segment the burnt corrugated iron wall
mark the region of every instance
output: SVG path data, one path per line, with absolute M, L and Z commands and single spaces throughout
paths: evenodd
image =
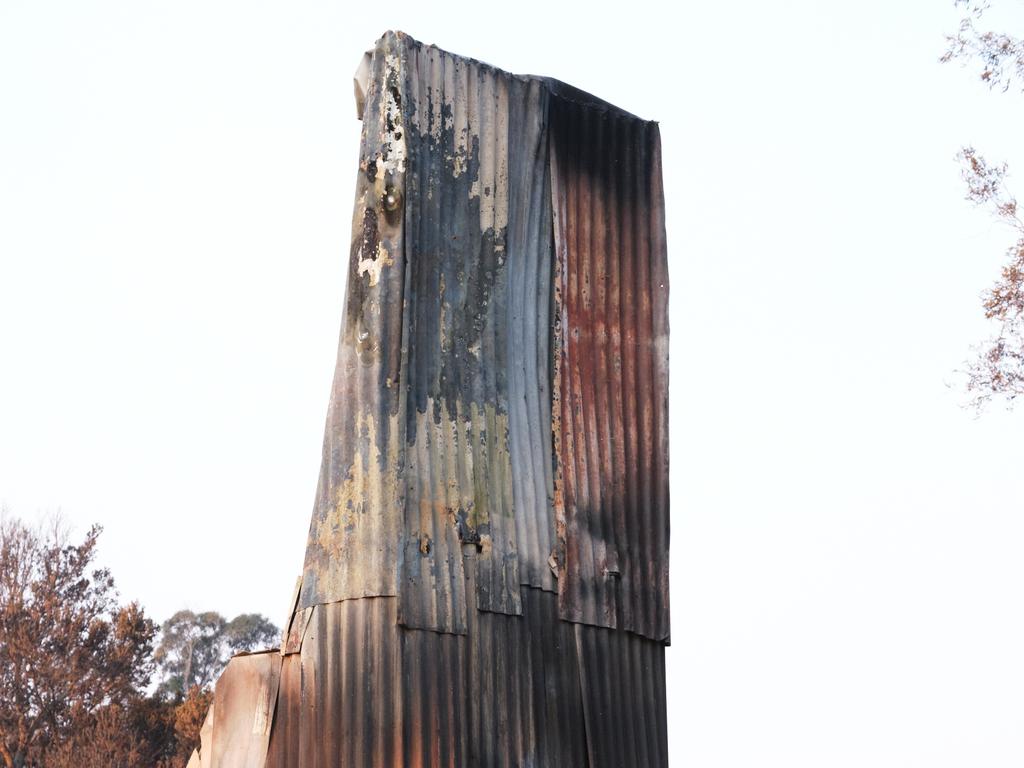
M 325 430 L 322 464 L 307 547 L 300 600 L 303 607 L 355 598 L 397 595 L 397 563 L 400 559 L 405 491 L 401 480 L 406 460 L 405 413 L 406 392 L 399 379 L 406 350 L 403 341 L 407 323 L 404 309 L 406 287 L 402 205 L 383 205 L 386 189 L 402 189 L 407 160 L 401 103 L 402 75 L 396 46 L 381 46 L 371 61 L 372 96 L 365 102 L 344 318 Z
M 627 630 L 658 641 L 669 639 L 669 571 L 667 302 L 668 282 L 660 166 L 660 139 L 657 124 L 571 98 L 552 100 L 551 145 L 559 319 L 556 332 L 556 449 L 559 460 L 556 512 L 562 556 L 558 583 L 562 616 L 570 621 Z
M 519 77 L 388 32 L 365 61 L 363 125 L 346 306 L 305 566 L 279 653 L 233 661 L 221 682 L 197 765 L 320 768 L 330 766 L 508 766 L 601 768 L 668 765 L 663 646 L 668 640 L 667 274 L 658 127 L 555 80 Z M 266 731 L 247 727 L 262 716 L 259 701 L 273 701 Z

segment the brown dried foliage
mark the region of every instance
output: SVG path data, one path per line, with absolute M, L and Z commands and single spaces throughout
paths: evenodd
M 43 763 L 47 753 L 105 707 L 118 707 L 138 696 L 138 691 L 147 684 L 153 667 L 150 659 L 155 628 L 137 603 L 119 606 L 110 571 L 92 566 L 100 529 L 94 526 L 80 543 L 71 543 L 58 520 L 43 529 L 32 529 L 18 520 L 0 519 L 0 655 L 0 763 L 9 768 Z
M 976 349 L 974 359 L 968 362 L 966 370 L 966 388 L 975 408 L 980 409 L 995 396 L 1004 397 L 1011 406 L 1016 397 L 1024 393 L 1024 224 L 1018 214 L 1018 203 L 1006 186 L 1007 164 L 990 164 L 972 146 L 962 148 L 958 156 L 967 188 L 967 199 L 976 205 L 986 207 L 997 220 L 1009 226 L 1017 241 L 1007 249 L 1006 260 L 1000 278 L 981 298 L 986 317 L 998 324 L 998 332 Z M 980 67 L 979 78 L 991 88 L 999 87 L 1004 93 L 1016 84 L 1024 88 L 1024 40 L 1004 33 L 980 30 L 977 25 L 990 6 L 988 0 L 954 0 L 955 5 L 965 10 L 957 34 L 947 36 L 947 49 L 940 60 L 944 62 L 956 61 Z
M 58 518 L 36 529 L 0 512 L 0 765 L 4 768 L 183 768 L 195 746 L 212 693 L 194 687 L 180 702 L 145 695 L 153 668 L 152 649 L 155 627 L 135 602 L 119 606 L 111 572 L 93 565 L 100 528 L 92 527 L 80 542 L 72 542 Z
M 1016 83 L 1024 84 L 1024 40 L 999 32 L 981 30 L 976 25 L 991 5 L 985 0 L 956 0 L 955 4 L 964 8 L 965 13 L 956 34 L 946 36 L 947 48 L 940 60 L 944 62 L 959 61 L 966 66 L 970 64 L 979 67 L 978 77 L 991 87 L 1007 91 Z
M 213 698 L 213 690 L 195 686 L 189 690 L 185 698 L 175 709 L 174 727 L 176 739 L 176 756 L 181 765 L 185 764 L 194 749 L 200 745 L 200 732 Z
M 1000 395 L 1012 404 L 1016 397 L 1024 393 L 1024 223 L 1018 214 L 1018 203 L 1006 187 L 1007 165 L 1001 164 L 991 165 L 971 147 L 966 147 L 959 154 L 963 176 L 968 188 L 967 199 L 977 205 L 987 207 L 997 219 L 1012 228 L 1017 241 L 1006 250 L 1007 259 L 998 281 L 982 295 L 985 316 L 999 325 L 997 334 L 978 348 L 976 357 L 966 368 L 968 390 L 976 407 L 981 407 L 995 395 Z

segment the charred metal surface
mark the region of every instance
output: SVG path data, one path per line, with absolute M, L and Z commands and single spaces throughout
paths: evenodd
M 344 321 L 325 432 L 323 460 L 303 572 L 277 652 L 233 659 L 220 683 L 193 765 L 322 768 L 462 767 L 601 768 L 667 765 L 664 666 L 668 614 L 667 277 L 658 128 L 554 79 L 519 77 L 389 32 L 364 59 L 355 82 L 363 126 Z
M 667 264 L 658 126 L 600 105 L 558 98 L 552 101 L 551 132 L 554 224 L 558 285 L 555 293 L 558 310 L 555 400 L 558 417 L 554 423 L 558 469 L 556 503 L 561 551 L 559 590 L 561 615 L 569 621 L 632 631 L 650 639 L 669 640 L 669 588 Z
M 303 721 L 301 705 L 301 657 L 297 654 L 291 654 L 282 658 L 277 700 L 267 753 L 266 768 L 290 768 L 301 765 L 298 760 L 300 725 Z
M 613 768 L 617 766 L 668 766 L 664 645 L 629 632 L 576 624 L 575 629 L 586 731 L 587 751 L 590 768 Z M 560 763 L 567 767 L 573 763 Z
M 464 632 L 459 544 L 479 544 L 479 571 L 469 608 L 512 614 L 521 613 L 519 583 L 555 590 L 548 560 L 555 546 L 551 472 L 549 328 L 551 263 L 550 196 L 547 180 L 546 91 L 541 81 L 515 77 L 483 64 L 415 44 L 409 51 L 408 97 L 409 120 L 406 228 L 409 353 L 406 381 L 409 394 L 406 428 L 409 448 L 404 558 L 402 562 L 400 616 L 407 626 Z
M 300 654 L 300 713 L 297 764 L 303 766 L 393 766 L 401 764 L 402 742 L 394 737 L 401 723 L 401 674 L 399 650 L 396 640 L 397 631 L 396 600 L 392 598 L 374 598 L 316 606 L 304 637 Z
M 468 638 L 468 687 L 469 717 L 467 726 L 473 766 L 588 766 L 576 645 L 571 624 L 558 620 L 556 594 L 524 585 L 521 589 L 522 616 L 512 616 L 480 611 L 471 613 L 471 625 Z M 476 577 L 478 554 L 468 546 L 465 550 L 466 571 L 471 582 Z
M 325 431 L 322 465 L 308 541 L 300 604 L 303 608 L 344 599 L 397 594 L 397 569 L 404 491 L 399 472 L 405 461 L 404 391 L 400 381 L 403 341 L 405 257 L 401 211 L 386 210 L 385 201 L 389 188 L 403 187 L 407 156 L 401 95 L 402 61 L 406 47 L 396 36 L 385 36 L 371 58 L 369 86 L 365 102 L 345 313 Z

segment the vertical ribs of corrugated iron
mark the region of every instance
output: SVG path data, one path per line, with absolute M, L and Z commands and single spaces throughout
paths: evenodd
M 668 543 L 670 533 L 669 430 L 669 324 L 668 304 L 669 281 L 660 129 L 657 123 L 648 123 L 649 139 L 647 143 L 650 152 L 649 169 L 650 228 L 653 256 L 651 263 L 651 280 L 655 378 L 662 385 L 656 389 L 653 405 L 656 430 L 653 467 L 655 488 L 653 530 L 664 537 L 664 546 L 659 550 L 660 562 L 649 566 L 646 583 L 657 585 L 657 590 L 646 593 L 659 601 L 650 608 L 651 614 L 646 625 L 662 627 L 668 640 L 670 628 L 670 605 L 668 599 L 670 583 L 670 554 Z
M 508 330 L 509 434 L 517 547 L 521 583 L 554 591 L 554 581 L 547 561 L 555 545 L 551 458 L 550 345 L 551 208 L 547 165 L 547 97 L 539 81 L 513 79 L 510 83 L 510 108 L 509 149 L 510 165 L 518 171 L 509 175 L 508 268 L 509 298 Z
M 418 125 L 411 125 L 414 151 L 410 158 L 410 191 L 407 213 L 410 230 L 417 234 L 409 241 L 410 269 L 414 282 L 409 310 L 414 338 L 409 350 L 411 364 L 407 384 L 413 392 L 409 423 L 416 450 L 408 470 L 409 493 L 417 500 L 407 506 L 405 561 L 400 618 L 406 626 L 461 632 L 465 627 L 465 602 L 457 558 L 453 561 L 451 551 L 459 551 L 456 533 L 446 520 L 438 520 L 438 506 L 447 500 L 447 491 L 438 495 L 438 485 L 445 485 L 443 457 L 434 454 L 446 452 L 444 428 L 435 412 L 441 363 L 444 352 L 443 328 L 438 314 L 441 268 L 444 260 L 441 237 L 443 150 L 431 140 L 432 132 L 439 130 L 440 112 L 436 89 L 436 67 L 430 66 L 430 59 L 438 56 L 433 50 L 414 47 L 409 50 L 409 69 L 405 80 L 410 91 L 409 108 L 417 110 Z
M 404 766 L 443 766 L 453 768 L 468 764 L 465 730 L 465 703 L 460 689 L 463 672 L 465 637 L 420 630 L 400 629 L 403 668 L 402 683 L 403 727 L 405 748 Z
M 624 389 L 622 377 L 621 310 L 620 278 L 621 270 L 620 223 L 622 190 L 616 174 L 623 162 L 612 162 L 601 167 L 601 183 L 605 193 L 603 225 L 604 237 L 602 277 L 604 330 L 602 339 L 604 378 L 607 383 L 605 398 L 607 403 L 605 427 L 605 484 L 610 487 L 609 504 L 616 545 L 615 572 L 605 581 L 617 591 L 616 599 L 617 625 L 632 627 L 632 602 L 628 597 L 635 582 L 632 577 L 632 564 L 640 558 L 629 540 L 629 529 L 632 523 L 625 484 L 626 475 L 624 420 Z M 615 115 L 608 115 L 601 121 L 605 128 L 602 144 L 618 147 L 623 146 L 619 129 L 623 121 Z
M 622 423 L 624 466 L 632 469 L 624 473 L 624 503 L 632 513 L 631 525 L 638 529 L 634 535 L 638 545 L 623 568 L 627 597 L 633 584 L 643 584 L 642 573 L 646 566 L 644 561 L 648 548 L 647 534 L 642 528 L 647 522 L 640 503 L 641 483 L 636 470 L 640 460 L 638 412 L 634 406 L 637 396 L 637 358 L 633 352 L 641 341 L 638 337 L 636 318 L 637 296 L 636 280 L 637 272 L 637 238 L 643 235 L 635 230 L 635 205 L 624 205 L 616 222 L 618 226 L 619 280 L 621 299 L 619 310 L 619 322 L 625 342 L 621 345 Z M 622 120 L 618 143 L 628 157 L 635 152 L 640 121 Z M 615 167 L 615 187 L 619 195 L 627 197 L 631 195 L 634 172 L 632 163 L 620 162 Z M 633 614 L 631 601 L 627 600 L 628 610 Z
M 640 521 L 631 530 L 648 556 L 644 561 L 644 568 L 631 593 L 631 601 L 640 614 L 629 628 L 650 636 L 650 631 L 658 631 L 657 637 L 667 640 L 669 633 L 668 575 L 668 539 L 669 535 L 667 453 L 668 438 L 667 407 L 668 388 L 667 347 L 667 261 L 665 253 L 664 219 L 658 129 L 654 123 L 638 126 L 639 140 L 633 145 L 635 176 L 637 247 L 637 315 L 638 335 L 647 342 L 638 345 L 637 382 L 639 433 L 642 440 L 640 454 L 641 486 Z
M 439 625 L 452 627 L 453 631 L 464 631 L 467 606 L 461 564 L 461 543 L 448 512 L 449 479 L 447 458 L 448 436 L 452 421 L 435 416 L 427 419 L 431 427 L 428 433 L 427 459 L 430 500 L 430 524 L 437 541 L 431 545 L 434 558 L 434 584 L 444 583 L 445 590 L 434 588 Z M 444 56 L 436 49 L 428 52 L 421 49 L 420 54 L 428 53 L 424 77 L 434 95 L 431 100 L 431 122 L 438 127 L 439 140 L 431 143 L 430 184 L 434 197 L 429 223 L 433 242 L 440 244 L 442 239 L 450 241 L 450 233 L 446 231 L 447 212 L 454 203 L 454 191 L 449 183 L 446 159 L 453 149 L 452 134 L 444 128 Z M 439 296 L 444 273 L 450 258 L 446 243 L 432 258 L 430 283 L 433 293 L 422 297 L 432 312 L 440 310 Z M 430 362 L 430 387 L 436 398 L 441 392 L 440 381 L 441 369 L 446 352 L 442 326 L 438 321 L 436 345 L 437 353 Z
M 387 78 L 396 79 L 392 63 L 403 53 L 392 36 L 382 38 L 372 57 L 373 74 L 365 107 L 345 313 L 325 430 L 322 465 L 308 541 L 300 603 L 302 607 L 354 597 L 395 594 L 400 522 L 397 512 L 403 505 L 395 478 L 401 472 L 404 437 L 400 423 L 392 430 L 392 420 L 400 410 L 401 397 L 397 383 L 403 346 L 401 333 L 404 278 L 402 231 L 399 223 L 390 221 L 381 204 L 385 180 L 369 171 L 398 138 L 386 128 Z M 391 266 L 382 266 L 379 281 L 374 284 L 369 273 L 360 274 L 360 260 L 376 257 L 381 243 L 390 250 Z M 368 470 L 374 462 L 379 469 L 379 480 Z
M 563 394 L 568 371 L 565 354 L 568 342 L 566 335 L 566 293 L 568 278 L 566 264 L 568 210 L 566 185 L 561 180 L 568 167 L 567 151 L 559 158 L 559 149 L 567 146 L 565 121 L 557 118 L 558 101 L 551 98 L 548 109 L 548 163 L 550 182 L 552 229 L 552 265 L 550 310 L 551 314 L 551 442 L 553 446 L 552 459 L 552 504 L 554 516 L 556 547 L 552 557 L 558 573 L 559 616 L 568 616 L 571 610 L 562 604 L 570 598 L 564 584 L 565 576 L 578 561 L 579 536 L 570 535 L 570 527 L 576 523 L 569 520 L 568 509 L 572 506 L 571 492 L 574 470 L 570 445 L 572 433 L 568 399 Z
M 473 672 L 467 676 L 468 729 L 473 765 L 515 768 L 522 765 L 537 768 L 587 767 L 582 704 L 576 646 L 572 625 L 559 620 L 556 594 L 524 585 L 522 592 L 523 613 L 520 617 L 489 612 L 472 612 L 465 641 L 468 645 L 467 669 Z M 470 584 L 476 574 L 478 553 L 474 547 L 466 546 L 464 550 L 465 570 Z
M 354 768 L 396 768 L 404 765 L 399 724 L 401 720 L 401 668 L 395 598 L 367 598 L 317 606 L 299 656 L 301 667 L 301 708 L 298 716 L 299 748 L 284 763 L 302 768 L 317 768 L 342 765 Z M 280 721 L 274 727 L 283 727 Z
M 524 673 L 524 679 L 530 692 L 539 761 L 538 766 L 586 766 L 586 747 L 578 662 L 573 626 L 558 619 L 557 596 L 549 592 L 524 586 L 523 595 L 526 632 L 525 643 L 529 648 L 529 678 Z
M 407 179 L 406 217 L 409 284 L 408 323 L 410 341 L 405 385 L 410 393 L 406 425 L 411 442 L 405 476 L 407 492 L 401 578 L 400 620 L 404 625 L 450 632 L 465 632 L 465 595 L 463 590 L 458 535 L 448 515 L 449 482 L 447 458 L 453 414 L 442 414 L 440 378 L 445 352 L 441 286 L 447 251 L 443 232 L 445 204 L 451 194 L 445 182 L 445 142 L 433 139 L 434 134 L 445 137 L 441 124 L 440 52 L 411 45 L 407 54 L 407 70 L 403 80 L 407 95 L 405 110 L 408 115 L 410 151 Z
M 591 458 L 596 437 L 586 391 L 592 383 L 589 330 L 589 260 L 591 212 L 591 196 L 583 165 L 588 159 L 585 151 L 592 127 L 590 121 L 577 119 L 575 105 L 560 104 L 555 119 L 565 128 L 564 143 L 560 148 L 567 161 L 559 167 L 559 180 L 566 196 L 565 239 L 563 274 L 563 294 L 566 306 L 563 357 L 563 452 L 561 458 L 572 469 L 565 474 L 567 527 L 566 578 L 559 581 L 560 593 L 565 595 L 563 617 L 592 624 L 605 625 L 608 620 L 601 573 L 602 539 L 599 490 L 595 464 Z M 571 590 L 585 589 L 584 595 L 575 595 Z
M 398 626 L 396 598 L 367 598 L 315 607 L 300 654 L 285 656 L 267 767 L 324 768 L 338 766 L 361 768 L 459 767 L 469 764 L 466 638 L 460 635 L 408 629 Z
M 444 547 L 436 531 L 424 520 L 423 507 L 433 500 L 423 498 L 424 474 L 429 484 L 429 467 L 426 463 L 425 443 L 430 437 L 420 426 L 429 427 L 430 415 L 419 418 L 428 411 L 425 366 L 436 355 L 428 347 L 439 341 L 425 336 L 430 327 L 424 314 L 431 306 L 421 298 L 431 292 L 427 282 L 429 265 L 421 262 L 419 251 L 427 235 L 426 228 L 431 224 L 430 155 L 417 135 L 422 135 L 422 121 L 426 120 L 426 131 L 430 130 L 431 119 L 424 96 L 427 86 L 421 82 L 424 69 L 418 64 L 419 49 L 413 48 L 408 51 L 403 83 L 406 94 L 403 111 L 407 113 L 414 104 L 421 126 L 410 119 L 408 135 L 410 154 L 405 193 L 407 248 L 407 344 L 404 383 L 408 392 L 406 426 L 409 442 L 405 475 L 406 491 L 405 526 L 400 578 L 399 620 L 408 626 L 444 626 L 437 614 L 437 591 L 442 590 L 441 600 L 446 596 L 447 582 L 432 583 L 431 573 L 434 568 L 436 553 L 420 552 L 421 538 L 433 534 L 435 548 Z
M 283 657 L 277 698 L 266 763 L 266 768 L 294 768 L 299 765 L 299 726 L 301 715 L 301 657 L 297 654 L 290 654 Z
M 401 621 L 405 626 L 463 633 L 465 604 L 455 523 L 460 514 L 483 535 L 484 543 L 476 603 L 481 609 L 511 613 L 521 612 L 507 427 L 508 387 L 503 371 L 507 343 L 505 313 L 507 287 L 504 264 L 494 262 L 504 248 L 505 226 L 495 226 L 494 203 L 507 197 L 508 100 L 505 94 L 508 76 L 429 47 L 411 46 L 408 55 L 409 167 L 406 217 L 408 270 L 409 362 L 406 377 L 410 407 L 406 425 L 411 440 L 406 468 L 407 508 L 401 570 Z M 471 352 L 451 337 L 455 313 L 472 316 L 479 360 L 473 365 L 459 365 L 459 358 Z M 470 152 L 461 175 L 453 172 L 459 131 L 466 129 Z M 474 199 L 468 174 L 477 173 Z M 477 210 L 476 220 L 460 212 Z M 440 379 L 454 375 L 455 382 Z
M 625 629 L 662 641 L 669 635 L 667 565 L 668 540 L 667 457 L 667 279 L 663 213 L 652 213 L 664 205 L 660 195 L 660 158 L 649 150 L 657 135 L 656 125 L 555 97 L 552 108 L 552 173 L 557 267 L 561 284 L 556 294 L 561 326 L 556 328 L 560 418 L 556 423 L 559 534 L 564 559 L 559 587 L 562 618 L 587 624 Z
M 580 259 L 584 272 L 584 284 L 581 326 L 581 340 L 588 342 L 577 346 L 578 358 L 587 362 L 581 391 L 587 427 L 587 463 L 590 505 L 587 513 L 599 534 L 590 536 L 596 556 L 593 564 L 595 590 L 599 595 L 599 623 L 603 626 L 618 627 L 620 620 L 615 604 L 620 583 L 616 576 L 618 557 L 610 490 L 611 472 L 607 459 L 608 432 L 607 425 L 608 403 L 606 373 L 604 266 L 608 257 L 604 240 L 604 225 L 608 217 L 618 214 L 607 202 L 605 164 L 595 162 L 594 152 L 603 154 L 608 145 L 602 141 L 603 119 L 580 120 L 586 123 L 589 135 L 583 146 L 585 162 L 579 181 L 588 208 L 582 223 L 586 238 L 585 257 Z
M 508 75 L 491 67 L 473 64 L 479 85 L 478 130 L 480 153 L 478 191 L 482 212 L 479 260 L 495 273 L 484 277 L 491 289 L 486 301 L 481 347 L 483 374 L 483 410 L 485 459 L 483 468 L 489 494 L 486 500 L 488 537 L 482 549 L 477 577 L 477 607 L 482 610 L 511 614 L 521 614 L 519 578 L 508 437 L 509 395 L 506 374 L 508 280 L 506 239 L 508 212 L 509 122 Z
M 553 591 L 558 591 L 550 564 L 556 553 L 556 534 L 554 502 L 553 435 L 551 427 L 553 419 L 553 358 L 554 258 L 552 210 L 548 202 L 551 194 L 550 176 L 547 170 L 550 155 L 546 135 L 542 135 L 538 151 L 545 163 L 538 173 L 540 203 L 530 208 L 540 212 L 533 217 L 534 223 L 532 242 L 537 246 L 536 271 L 537 277 L 534 298 L 537 315 L 537 329 L 532 335 L 537 339 L 537 349 L 531 379 L 537 381 L 537 390 L 528 394 L 531 439 L 531 454 L 540 457 L 541 465 L 534 468 L 538 502 L 533 518 L 537 551 L 534 556 L 540 558 L 539 566 L 543 575 L 534 586 Z M 545 106 L 544 133 L 548 131 L 548 100 L 544 99 Z
M 575 629 L 590 768 L 618 768 L 622 766 L 645 766 L 660 768 L 668 765 L 667 744 L 667 722 L 664 677 L 664 643 L 623 631 L 576 624 Z
M 377 446 L 383 456 L 394 456 L 392 440 L 409 429 L 408 455 L 394 465 L 405 476 L 405 534 L 400 595 L 315 606 L 309 619 L 298 659 L 297 726 L 270 738 L 274 756 L 280 744 L 298 743 L 299 766 L 482 765 L 586 766 L 623 765 L 663 765 L 665 758 L 663 649 L 659 643 L 624 632 L 563 623 L 558 617 L 667 637 L 667 274 L 657 126 L 552 96 L 549 143 L 525 118 L 548 98 L 538 82 L 513 79 L 502 73 L 389 34 L 382 45 L 405 66 L 402 108 L 411 145 L 405 187 L 407 244 L 374 295 L 365 284 L 350 292 L 345 331 L 355 334 L 366 307 L 380 311 L 379 352 L 369 367 L 341 348 L 332 409 L 343 386 L 363 393 L 386 372 L 409 401 L 386 390 L 372 406 L 379 415 L 399 414 L 398 429 L 379 417 Z M 479 367 L 450 365 L 458 380 L 456 400 L 442 408 L 444 366 L 465 350 L 449 346 L 456 311 L 480 313 Z M 334 576 L 319 551 L 307 595 L 350 594 L 352 579 Z M 469 498 L 474 522 L 490 537 L 480 546 L 458 544 L 452 508 Z M 551 505 L 556 508 L 561 576 L 558 597 L 543 591 L 551 532 Z M 467 174 L 477 174 L 477 198 L 449 167 L 462 121 L 470 138 Z M 325 440 L 324 472 L 337 484 L 345 458 L 343 440 Z M 548 442 L 547 423 L 554 429 L 556 487 L 535 464 Z M 468 637 L 454 636 L 467 589 L 484 612 L 468 610 Z M 496 225 L 494 205 L 480 206 L 486 196 L 494 203 L 506 194 L 508 230 Z M 507 259 L 501 274 L 479 273 L 503 245 Z M 352 442 L 372 455 L 356 410 Z M 357 197 L 364 202 L 377 192 L 361 178 Z M 545 386 L 553 375 L 552 410 L 545 415 Z M 354 245 L 350 286 L 360 280 Z M 467 588 L 463 557 L 472 559 L 472 582 Z M 546 342 L 549 322 L 554 325 L 554 350 Z M 353 383 L 337 384 L 344 366 Z M 413 109 L 426 126 L 413 126 Z M 291 707 L 278 707 L 277 723 Z

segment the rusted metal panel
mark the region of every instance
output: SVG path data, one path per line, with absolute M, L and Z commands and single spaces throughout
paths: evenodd
M 281 657 L 275 650 L 267 652 L 233 657 L 217 681 L 212 709 L 214 713 L 210 749 L 204 744 L 201 755 L 209 754 L 212 747 L 212 764 L 218 768 L 264 768 L 278 693 Z
M 628 630 L 658 641 L 669 639 L 668 568 L 669 535 L 667 394 L 667 275 L 658 127 L 600 102 L 556 97 L 551 103 L 551 145 L 557 284 L 555 435 L 558 462 L 556 504 L 561 552 L 559 590 L 562 618 L 576 622 Z

